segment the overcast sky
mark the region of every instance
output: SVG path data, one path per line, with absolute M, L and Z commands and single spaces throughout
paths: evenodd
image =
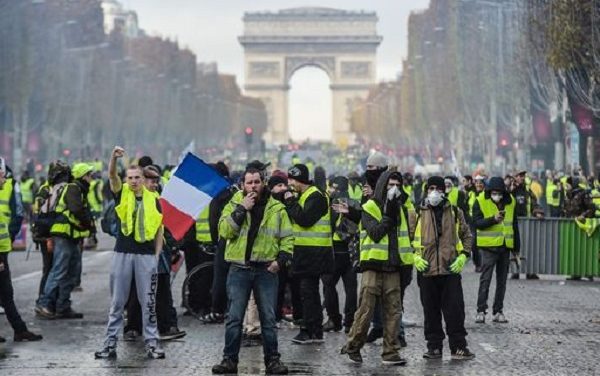
M 239 85 L 243 85 L 243 51 L 236 38 L 243 32 L 242 16 L 245 11 L 275 11 L 288 8 L 307 6 L 328 7 L 349 10 L 360 10 L 375 11 L 379 17 L 378 31 L 383 37 L 383 41 L 378 50 L 378 79 L 394 79 L 401 68 L 401 63 L 406 54 L 407 42 L 407 22 L 410 11 L 426 9 L 430 0 L 321 0 L 316 4 L 306 0 L 223 0 L 218 1 L 198 0 L 119 0 L 128 8 L 137 12 L 141 28 L 152 35 L 159 35 L 178 40 L 181 46 L 188 47 L 196 54 L 199 62 L 217 61 L 220 72 L 236 74 Z M 295 114 L 303 114 L 303 120 L 296 117 L 290 118 L 292 135 L 299 138 L 315 135 L 315 130 L 323 138 L 331 134 L 320 132 L 325 128 L 330 128 L 331 109 L 325 105 L 330 99 L 327 76 L 313 69 L 306 68 L 298 71 L 292 79 L 293 89 L 290 93 L 291 99 L 290 105 L 291 117 Z M 316 94 L 314 88 L 319 88 Z

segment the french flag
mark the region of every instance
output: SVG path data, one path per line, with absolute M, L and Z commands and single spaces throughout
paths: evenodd
M 211 200 L 230 185 L 217 171 L 193 154 L 188 152 L 178 166 L 163 190 L 160 200 L 164 224 L 176 240 L 180 240 L 194 223 L 203 209 L 210 204 Z

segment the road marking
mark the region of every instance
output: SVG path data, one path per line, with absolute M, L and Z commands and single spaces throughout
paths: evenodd
M 479 344 L 485 351 L 492 352 L 492 353 L 497 351 L 496 350 L 491 344 L 487 343 L 479 343 Z
M 36 272 L 31 272 L 12 279 L 12 282 L 15 283 L 29 279 L 35 277 L 41 276 L 42 272 L 43 271 L 34 271 Z M 91 261 L 97 258 L 110 254 L 112 254 L 112 251 L 102 251 L 92 256 L 86 257 L 83 259 L 86 261 Z

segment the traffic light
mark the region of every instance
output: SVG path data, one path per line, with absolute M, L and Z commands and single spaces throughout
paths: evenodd
M 500 129 L 497 133 L 497 137 L 498 147 L 501 149 L 509 149 L 512 142 L 512 138 L 510 132 L 504 129 Z
M 253 128 L 251 127 L 246 127 L 245 130 L 245 139 L 247 144 L 249 145 L 253 143 Z

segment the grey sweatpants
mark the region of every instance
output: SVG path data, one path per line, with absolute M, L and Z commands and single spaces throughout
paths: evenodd
M 158 277 L 157 272 L 157 259 L 155 255 L 145 255 L 114 252 L 111 264 L 110 280 L 111 302 L 105 344 L 116 345 L 118 334 L 122 327 L 124 309 L 127 303 L 133 278 L 135 276 L 137 294 L 142 310 L 144 339 L 147 345 L 156 346 L 158 341 L 157 319 L 155 305 L 156 293 Z

